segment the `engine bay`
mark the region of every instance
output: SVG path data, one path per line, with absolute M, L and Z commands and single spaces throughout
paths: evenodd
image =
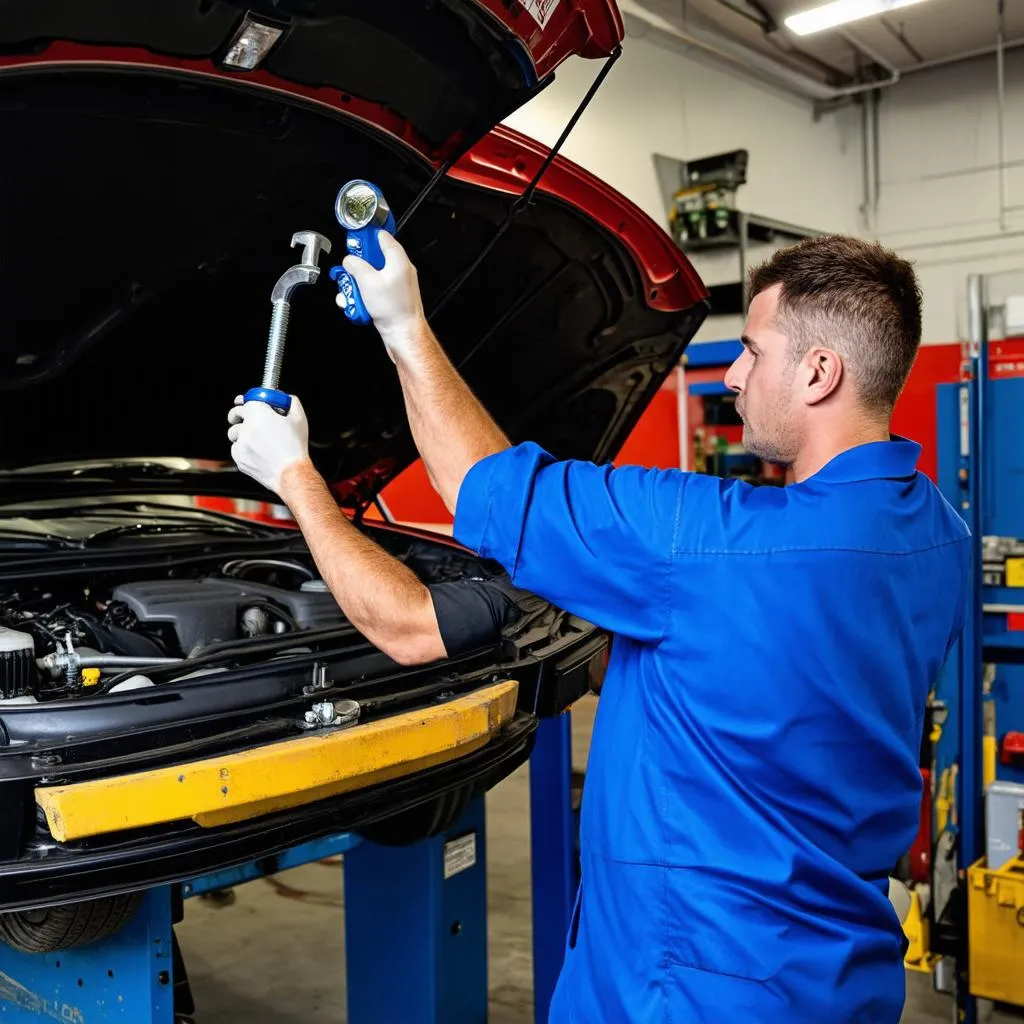
M 180 681 L 195 673 L 192 662 L 218 651 L 240 651 L 274 638 L 286 639 L 346 629 L 348 622 L 308 554 L 296 554 L 293 549 L 281 555 L 231 558 L 212 568 L 207 562 L 162 575 L 138 573 L 127 579 L 75 575 L 66 580 L 28 584 L 0 592 L 0 707 L 80 698 L 154 686 L 146 670 Z M 412 550 L 396 553 L 426 584 L 481 571 L 475 560 L 456 551 Z
M 296 557 L 231 559 L 214 571 L 183 578 L 144 579 L 113 585 L 104 592 L 90 588 L 38 588 L 35 594 L 11 593 L 0 602 L 0 704 L 25 703 L 87 695 L 104 674 L 138 668 L 140 677 L 122 682 L 115 690 L 145 686 L 144 668 L 182 663 L 209 651 L 214 645 L 343 625 L 346 619 L 317 570 Z

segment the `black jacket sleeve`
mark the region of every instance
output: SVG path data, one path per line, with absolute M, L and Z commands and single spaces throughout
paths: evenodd
M 519 611 L 515 599 L 516 591 L 506 579 L 468 579 L 431 584 L 428 588 L 431 594 L 441 637 L 449 658 L 471 650 L 496 644 L 504 628 L 518 617 Z

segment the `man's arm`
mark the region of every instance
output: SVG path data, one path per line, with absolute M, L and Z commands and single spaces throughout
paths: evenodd
M 422 307 L 416 271 L 400 245 L 389 235 L 381 234 L 381 247 L 387 260 L 382 271 L 375 271 L 358 258 L 348 257 L 343 265 L 354 277 L 388 351 L 397 366 L 413 437 L 432 484 L 450 512 L 454 513 L 461 484 L 470 468 L 481 460 L 508 448 L 510 443 L 451 364 L 427 322 Z
M 455 518 L 455 536 L 466 546 L 503 564 L 517 587 L 530 591 L 600 626 L 641 641 L 658 643 L 666 634 L 670 606 L 669 577 L 687 478 L 678 471 L 604 467 L 582 462 L 559 462 L 532 443 L 512 447 L 455 371 L 425 320 L 416 272 L 402 247 L 388 235 L 380 236 L 386 265 L 379 271 L 358 258 L 346 257 L 345 268 L 355 279 L 366 306 L 399 373 L 413 435 L 434 486 Z
M 427 323 L 423 321 L 411 328 L 410 348 L 415 354 L 414 358 L 396 360 L 412 434 L 433 486 L 450 512 L 454 514 L 462 482 L 471 467 L 486 457 L 507 449 L 510 443 L 453 367 Z
M 497 643 L 504 626 L 518 614 L 512 589 L 496 580 L 455 581 L 426 585 L 407 567 L 359 531 L 343 514 L 308 456 L 308 426 L 301 402 L 293 395 L 289 413 L 283 417 L 262 402 L 244 403 L 240 395 L 228 415 L 232 457 L 239 469 L 279 496 L 288 506 L 302 532 L 322 576 L 346 617 L 367 639 L 396 662 L 409 665 L 427 663 Z
M 364 535 L 344 516 L 320 475 L 308 460 L 291 464 L 282 474 L 279 494 L 297 522 L 323 578 L 349 621 L 377 648 L 402 665 L 422 664 L 447 657 L 429 588 L 408 568 Z

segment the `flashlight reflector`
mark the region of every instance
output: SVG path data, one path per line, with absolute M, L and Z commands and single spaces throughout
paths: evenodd
M 372 222 L 378 210 L 378 197 L 373 188 L 363 182 L 353 182 L 339 193 L 337 204 L 337 217 L 342 226 L 350 230 L 360 230 Z

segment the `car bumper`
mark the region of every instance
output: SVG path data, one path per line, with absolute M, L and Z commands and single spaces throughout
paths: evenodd
M 190 820 L 205 828 L 246 821 L 413 774 L 476 751 L 493 739 L 515 714 L 518 684 L 508 679 L 444 703 L 348 728 L 334 729 L 219 756 L 66 785 L 38 786 L 34 793 L 54 840 L 66 842 Z

